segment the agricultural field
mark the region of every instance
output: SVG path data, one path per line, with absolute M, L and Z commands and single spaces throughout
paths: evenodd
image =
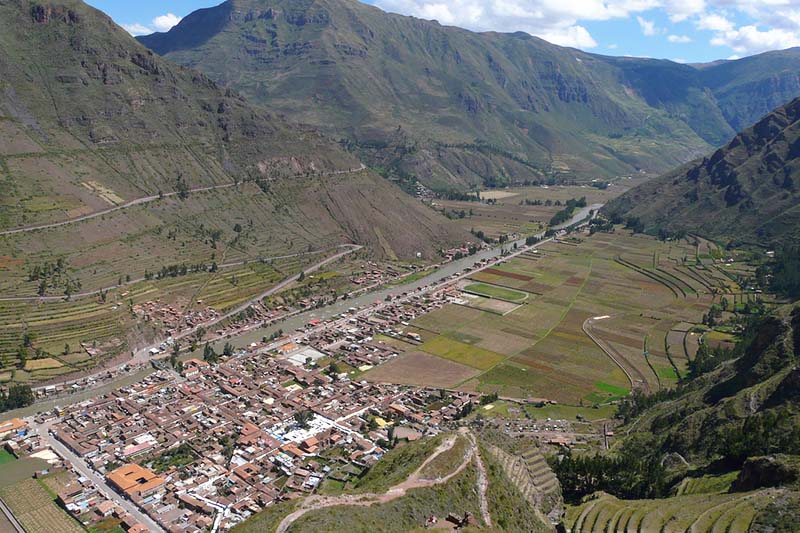
M 604 203 L 628 190 L 636 180 L 616 180 L 608 188 L 603 190 L 586 185 L 565 185 L 518 187 L 480 191 L 481 200 L 490 200 L 494 203 L 487 203 L 471 201 L 435 200 L 435 208 L 443 210 L 460 225 L 467 230 L 483 231 L 487 237 L 495 238 L 507 234 L 531 234 L 545 228 L 554 214 L 563 208 L 562 204 L 573 198 L 586 197 L 588 204 Z M 460 218 L 463 211 L 464 217 Z M 550 205 L 544 205 L 549 201 Z
M 158 300 L 171 304 L 187 312 L 202 302 L 202 306 L 225 312 L 264 292 L 282 280 L 336 252 L 335 251 L 282 258 L 266 262 L 254 261 L 220 268 L 215 272 L 199 272 L 173 277 L 137 281 L 101 295 L 41 301 L 0 300 L 0 370 L 7 368 L 11 374 L 0 374 L 6 381 L 41 382 L 63 374 L 84 370 L 116 356 L 145 345 L 156 337 L 155 325 L 141 320 L 131 311 L 135 305 Z M 354 266 L 344 258 L 327 266 L 330 270 L 316 277 L 309 275 L 304 281 L 287 288 L 275 305 L 290 303 L 316 291 L 346 290 L 350 285 L 346 275 Z M 19 350 L 25 334 L 32 334 L 35 338 L 24 366 L 20 365 Z M 94 357 L 87 352 L 87 348 L 97 348 L 103 355 Z M 38 349 L 42 355 L 37 357 L 33 354 Z
M 651 500 L 620 500 L 612 496 L 601 493 L 579 506 L 568 508 L 565 524 L 575 532 L 614 531 L 697 531 L 746 533 L 759 512 L 783 490 L 767 489 L 754 492 L 687 495 Z
M 367 372 L 365 378 L 373 382 L 392 383 L 447 388 L 474 377 L 479 373 L 477 369 L 442 358 L 418 351 L 407 351 Z
M 415 369 L 405 373 L 404 362 L 414 363 L 425 354 L 477 370 L 477 374 L 446 386 L 516 398 L 545 398 L 569 405 L 602 406 L 626 396 L 634 387 L 650 392 L 672 387 L 687 371 L 688 361 L 693 357 L 701 334 L 695 330 L 705 311 L 732 287 L 708 274 L 715 270 L 714 258 L 696 262 L 697 247 L 693 241 L 664 242 L 618 229 L 616 233 L 584 234 L 567 242 L 552 242 L 523 253 L 503 263 L 471 275 L 463 290 L 479 293 L 490 302 L 520 294 L 527 298 L 505 315 L 472 305 L 450 304 L 417 318 L 411 325 L 426 334 L 422 346 L 405 348 L 416 352 L 414 357 L 397 357 L 385 370 L 378 367 L 367 374 L 372 379 L 431 385 L 430 372 L 420 371 L 418 363 L 409 366 Z M 718 332 L 710 338 L 728 339 Z M 436 380 L 437 385 L 445 386 L 446 380 Z
M 13 485 L 0 488 L 0 496 L 26 530 L 31 533 L 50 533 L 54 532 L 73 533 L 80 533 L 85 530 L 62 509 L 58 507 L 52 497 L 41 483 L 34 479 L 26 479 Z
M 493 298 L 508 301 L 514 303 L 520 303 L 528 298 L 528 294 L 523 292 L 485 283 L 474 283 L 465 286 L 463 290 L 467 292 L 480 295 L 489 298 Z

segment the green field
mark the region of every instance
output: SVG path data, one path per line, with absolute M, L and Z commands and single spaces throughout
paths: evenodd
M 17 460 L 11 453 L 4 449 L 0 449 L 0 465 L 1 465 Z
M 476 283 L 465 286 L 463 290 L 466 292 L 488 297 L 509 301 L 515 303 L 520 303 L 529 297 L 526 293 L 493 285 L 482 283 Z
M 431 354 L 482 370 L 487 370 L 505 359 L 504 355 L 471 345 L 460 342 L 445 336 L 439 336 L 420 345 L 421 350 Z

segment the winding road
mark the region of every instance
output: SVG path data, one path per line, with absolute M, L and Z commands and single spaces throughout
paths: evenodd
M 429 457 L 404 481 L 390 488 L 385 493 L 375 493 L 353 494 L 337 496 L 325 496 L 313 495 L 306 498 L 299 509 L 289 514 L 281 521 L 276 529 L 276 533 L 285 533 L 292 524 L 307 513 L 329 507 L 342 505 L 363 506 L 387 503 L 404 496 L 410 490 L 435 486 L 447 483 L 469 466 L 470 462 L 475 461 L 478 472 L 478 491 L 480 499 L 480 506 L 484 521 L 487 525 L 491 527 L 491 517 L 488 511 L 488 505 L 485 496 L 488 485 L 484 467 L 480 459 L 475 438 L 472 434 L 462 430 L 462 435 L 469 440 L 471 445 L 462 462 L 451 472 L 445 476 L 435 479 L 427 479 L 421 476 L 424 468 L 440 455 L 452 449 L 458 436 L 452 435 L 439 445 Z

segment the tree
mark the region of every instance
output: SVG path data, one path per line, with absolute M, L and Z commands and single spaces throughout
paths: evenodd
M 314 417 L 313 411 L 308 410 L 303 410 L 295 412 L 294 418 L 297 423 L 301 428 L 305 429 L 309 429 L 309 423 Z
M 234 348 L 232 344 L 226 342 L 223 349 L 223 356 L 228 357 L 232 356 L 233 354 Z
M 35 334 L 31 332 L 27 332 L 23 335 L 22 339 L 24 347 L 28 348 L 32 347 L 34 342 L 36 338 Z
M 207 341 L 204 347 L 203 357 L 204 361 L 205 361 L 211 364 L 215 364 L 219 358 L 214 350 Z
M 70 352 L 70 346 L 67 342 L 64 347 L 63 354 L 63 355 L 67 356 Z
M 298 277 L 298 281 L 300 282 L 304 281 L 305 277 L 305 272 L 303 271 L 302 270 Z

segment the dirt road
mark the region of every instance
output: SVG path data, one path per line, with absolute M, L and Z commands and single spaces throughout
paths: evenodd
M 448 475 L 435 479 L 424 479 L 421 474 L 425 468 L 429 464 L 440 455 L 453 447 L 456 441 L 457 435 L 452 435 L 439 445 L 429 457 L 404 481 L 390 488 L 384 493 L 371 493 L 336 496 L 324 496 L 312 495 L 305 499 L 299 509 L 286 516 L 279 524 L 275 533 L 285 533 L 294 522 L 309 512 L 335 506 L 345 505 L 366 506 L 386 503 L 405 496 L 407 491 L 418 488 L 430 487 L 447 483 L 462 472 L 471 462 L 475 461 L 478 472 L 478 492 L 480 496 L 480 507 L 484 522 L 490 527 L 492 522 L 489 514 L 486 493 L 488 482 L 483 464 L 480 460 L 476 441 L 473 435 L 462 430 L 462 435 L 469 440 L 471 445 L 462 462 Z

